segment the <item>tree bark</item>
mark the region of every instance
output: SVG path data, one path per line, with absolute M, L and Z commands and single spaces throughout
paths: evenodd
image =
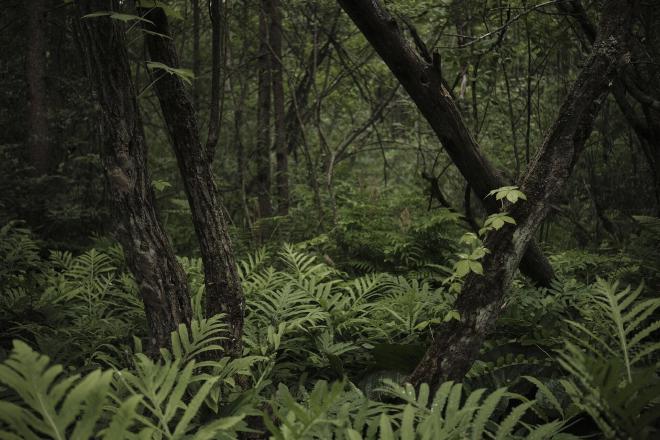
M 272 203 L 270 195 L 271 177 L 270 148 L 271 83 L 270 52 L 268 45 L 268 36 L 269 30 L 267 13 L 269 8 L 269 0 L 259 0 L 259 32 L 260 38 L 259 51 L 257 63 L 258 75 L 257 120 L 256 162 L 257 170 L 257 195 L 260 218 L 270 217 L 272 213 Z
M 638 61 L 647 58 L 644 62 L 639 62 L 627 72 L 622 72 L 620 76 L 614 80 L 616 86 L 612 88 L 612 94 L 622 114 L 635 133 L 647 160 L 654 182 L 655 195 L 658 213 L 660 214 L 660 109 L 653 105 L 653 95 L 660 96 L 660 28 L 660 9 L 649 5 L 640 9 L 638 20 L 645 35 L 643 48 L 635 46 L 634 57 Z M 562 13 L 571 16 L 577 26 L 577 32 L 581 37 L 584 44 L 593 44 L 596 37 L 596 30 L 580 0 L 564 0 L 556 4 L 557 9 Z M 629 92 L 633 99 L 637 101 L 642 108 L 642 115 L 629 101 L 626 92 Z
M 201 71 L 200 49 L 201 11 L 199 4 L 199 0 L 191 0 L 191 4 L 193 17 L 193 42 L 192 65 L 192 69 L 194 76 L 193 82 L 192 99 L 193 104 L 196 110 L 199 110 L 199 100 L 200 82 L 199 78 Z
M 284 89 L 283 80 L 282 47 L 282 18 L 280 0 L 269 0 L 270 31 L 268 35 L 270 48 L 271 62 L 270 60 L 273 100 L 274 132 L 276 159 L 276 172 L 275 176 L 277 195 L 277 215 L 287 215 L 289 210 L 289 185 L 288 154 L 286 130 Z
M 223 207 L 218 195 L 208 154 L 202 146 L 200 138 L 197 119 L 189 96 L 181 79 L 174 75 L 157 71 L 158 78 L 155 84 L 155 88 L 171 140 L 192 214 L 193 224 L 200 247 L 204 268 L 206 292 L 205 312 L 207 316 L 223 313 L 229 326 L 230 337 L 223 343 L 226 353 L 233 356 L 240 355 L 242 351 L 242 334 L 244 311 L 244 300 L 235 262 Z M 145 37 L 151 60 L 175 68 L 179 68 L 179 61 L 173 39 L 159 36 L 158 34 L 169 36 L 170 32 L 166 15 L 161 8 L 153 8 L 146 11 L 145 18 L 154 23 L 145 25 L 151 32 Z
M 209 123 L 207 139 L 205 148 L 208 162 L 212 163 L 214 159 L 216 147 L 219 136 L 221 118 L 220 109 L 221 81 L 220 81 L 222 33 L 221 24 L 222 20 L 221 7 L 222 3 L 221 0 L 210 0 L 209 7 L 209 12 L 212 30 L 211 34 L 212 44 L 211 98 L 210 100 Z
M 594 121 L 617 69 L 630 60 L 625 54 L 632 7 L 627 1 L 609 0 L 605 5 L 601 21 L 599 36 L 593 47 L 592 53 L 561 107 L 558 116 L 522 180 L 521 187 L 528 200 L 504 207 L 517 223 L 489 233 L 484 244 L 491 251 L 483 260 L 484 275 L 470 274 L 466 279 L 455 306 L 461 318 L 442 328 L 420 363 L 408 379 L 415 386 L 427 381 L 434 389 L 444 380 L 461 380 L 477 356 L 484 339 L 494 326 L 504 306 L 504 296 L 510 285 L 525 248 L 542 222 L 569 175 L 591 132 Z
M 28 21 L 29 43 L 28 47 L 26 71 L 29 93 L 29 126 L 28 149 L 31 162 L 38 174 L 43 176 L 48 170 L 49 166 L 50 152 L 48 134 L 48 119 L 46 81 L 46 30 L 47 24 L 45 20 L 46 5 L 44 0 L 35 0 L 26 5 L 29 14 Z
M 399 24 L 380 4 L 377 0 L 337 0 L 351 18 L 406 90 L 422 114 L 426 119 L 456 166 L 482 202 L 489 213 L 499 212 L 499 202 L 486 195 L 492 190 L 508 184 L 482 153 L 477 142 L 467 127 L 443 79 L 439 64 L 419 56 L 405 38 Z M 554 276 L 552 268 L 535 241 L 530 241 L 520 268 L 523 273 L 542 286 L 549 286 Z
M 182 323 L 188 325 L 192 316 L 186 276 L 176 259 L 171 245 L 159 221 L 154 204 L 154 196 L 147 167 L 147 152 L 142 123 L 129 64 L 123 25 L 118 21 L 104 16 L 79 19 L 81 42 L 85 55 L 88 73 L 100 105 L 101 129 L 104 142 L 101 154 L 107 188 L 108 199 L 114 223 L 114 234 L 124 250 L 128 266 L 135 278 L 144 304 L 147 321 L 151 331 L 150 352 L 157 353 L 159 348 L 170 345 L 170 333 Z M 110 0 L 77 0 L 79 17 L 96 12 L 118 10 L 118 2 Z

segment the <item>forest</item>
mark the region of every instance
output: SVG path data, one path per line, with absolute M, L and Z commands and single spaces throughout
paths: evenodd
M 270 439 L 281 440 L 660 439 L 660 0 L 1 0 L 0 35 L 0 440 L 138 440 Z

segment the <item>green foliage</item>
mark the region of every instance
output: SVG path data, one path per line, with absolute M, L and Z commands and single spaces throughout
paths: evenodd
M 573 328 L 564 349 L 559 350 L 558 363 L 572 375 L 570 379 L 562 380 L 563 385 L 577 407 L 587 412 L 599 426 L 606 438 L 654 438 L 658 433 L 653 427 L 660 418 L 660 380 L 658 376 L 658 356 L 660 345 L 657 341 L 657 333 L 660 326 L 656 313 L 660 305 L 660 300 L 656 298 L 640 299 L 643 287 L 633 290 L 629 287 L 618 291 L 618 283 L 608 283 L 600 278 L 595 285 L 589 298 L 593 308 L 586 313 L 587 320 L 583 323 L 567 321 Z
M 107 403 L 113 372 L 96 370 L 82 378 L 78 375 L 70 376 L 63 375 L 63 367 L 59 365 L 49 365 L 49 358 L 34 352 L 28 345 L 16 340 L 11 357 L 0 368 L 0 382 L 10 388 L 20 399 L 22 406 L 8 401 L 0 401 L 0 421 L 9 426 L 10 431 L 0 431 L 3 438 L 12 439 L 37 439 L 45 437 L 61 440 L 68 439 L 85 440 L 99 433 L 97 426 Z M 113 428 L 108 433 L 124 436 L 132 418 L 136 416 L 135 409 L 136 399 L 118 403 L 123 408 L 110 422 Z M 103 438 L 116 438 L 106 434 Z
M 76 377 L 18 341 L 0 370 L 0 404 L 7 408 L 0 417 L 0 432 L 8 438 L 86 438 L 236 438 L 237 432 L 258 426 L 274 438 L 412 439 L 489 438 L 569 438 L 574 426 L 590 419 L 594 424 L 589 433 L 612 437 L 654 438 L 658 400 L 657 312 L 660 303 L 641 286 L 635 290 L 597 279 L 594 285 L 580 281 L 616 267 L 610 258 L 583 252 L 572 266 L 565 255 L 556 256 L 562 278 L 554 282 L 552 289 L 536 289 L 517 279 L 506 301 L 506 310 L 463 384 L 444 383 L 433 395 L 425 385 L 418 390 L 399 384 L 414 367 L 438 324 L 460 317 L 453 308 L 455 273 L 438 280 L 382 273 L 354 277 L 321 260 L 302 245 L 283 245 L 278 253 L 262 248 L 238 263 L 246 299 L 245 355 L 234 359 L 223 356 L 222 345 L 227 329 L 222 316 L 203 318 L 203 269 L 199 258 L 180 258 L 190 283 L 195 320 L 172 334 L 171 348 L 161 350 L 159 359 L 143 355 L 139 336 L 146 335 L 141 307 L 132 278 L 126 273 L 119 248 L 92 249 L 77 256 L 67 252 L 52 252 L 47 259 L 28 231 L 14 224 L 1 229 L 0 249 L 8 262 L 0 272 L 8 293 L 2 296 L 3 316 L 10 332 L 4 338 L 21 338 L 88 372 Z M 484 254 L 480 239 L 471 233 L 455 246 L 459 261 Z M 263 420 L 265 428 L 254 424 L 255 417 Z

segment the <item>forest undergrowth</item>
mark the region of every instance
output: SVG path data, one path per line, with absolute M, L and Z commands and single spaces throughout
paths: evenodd
M 364 263 L 356 265 L 353 257 L 318 252 L 332 241 L 328 236 L 296 244 L 261 248 L 238 263 L 247 305 L 242 358 L 223 357 L 221 343 L 227 332 L 221 315 L 203 318 L 204 277 L 200 258 L 180 258 L 189 282 L 195 319 L 189 328 L 182 325 L 171 337 L 171 347 L 154 356 L 145 355 L 146 320 L 134 280 L 127 272 L 120 247 L 101 243 L 81 254 L 43 249 L 28 230 L 13 222 L 0 229 L 1 316 L 3 359 L 0 369 L 0 437 L 10 439 L 75 439 L 98 438 L 200 439 L 223 438 L 329 439 L 576 438 L 587 435 L 609 438 L 654 439 L 660 414 L 659 344 L 657 340 L 659 299 L 652 292 L 658 280 L 656 247 L 660 238 L 657 219 L 639 217 L 640 231 L 628 250 L 591 252 L 575 250 L 551 255 L 558 276 L 551 288 L 536 288 L 518 277 L 507 299 L 504 313 L 463 383 L 445 382 L 432 394 L 426 384 L 416 389 L 404 383 L 432 338 L 435 325 L 460 317 L 452 306 L 466 270 L 479 271 L 469 233 L 454 241 L 445 266 L 425 261 L 424 244 L 428 222 L 410 225 L 408 246 L 392 246 L 392 236 L 359 247 Z M 369 251 L 380 261 L 385 242 L 399 270 L 390 272 L 370 270 Z M 455 231 L 458 220 L 451 212 L 440 211 L 435 226 Z

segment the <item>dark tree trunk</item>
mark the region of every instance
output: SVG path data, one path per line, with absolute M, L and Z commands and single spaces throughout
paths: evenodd
M 342 7 L 352 19 L 406 90 L 429 123 L 454 163 L 482 202 L 489 213 L 498 212 L 500 204 L 492 197 L 486 197 L 490 191 L 508 184 L 482 153 L 477 142 L 468 129 L 442 77 L 439 63 L 425 59 L 418 55 L 405 38 L 399 24 L 380 4 L 377 0 L 337 0 Z M 540 285 L 548 286 L 554 276 L 552 268 L 534 240 L 530 241 L 521 266 L 521 271 Z
M 530 165 L 521 183 L 521 189 L 527 196 L 527 201 L 521 201 L 512 206 L 504 206 L 517 223 L 489 233 L 484 244 L 491 252 L 483 259 L 484 275 L 470 274 L 466 279 L 455 306 L 462 318 L 440 329 L 433 343 L 408 380 L 417 386 L 425 381 L 435 388 L 442 380 L 461 380 L 476 358 L 484 339 L 493 327 L 503 308 L 504 296 L 510 285 L 525 248 L 542 222 L 569 175 L 591 132 L 594 121 L 618 67 L 627 62 L 625 54 L 632 7 L 626 1 L 609 0 L 604 8 L 599 35 L 591 55 L 561 107 L 557 118 Z
M 46 7 L 45 0 L 35 0 L 26 4 L 29 13 L 28 22 L 29 40 L 27 57 L 26 74 L 29 91 L 29 128 L 28 149 L 31 162 L 38 174 L 43 176 L 49 169 L 50 152 L 48 134 L 48 119 L 46 81 L 46 32 L 47 24 L 45 18 Z
M 235 262 L 223 207 L 217 193 L 210 161 L 207 153 L 201 144 L 197 119 L 189 96 L 181 79 L 165 72 L 155 71 L 158 79 L 154 84 L 175 153 L 192 214 L 192 218 L 204 265 L 206 293 L 205 313 L 208 317 L 223 312 L 230 329 L 230 338 L 223 344 L 228 355 L 240 355 L 242 351 L 242 334 L 244 311 L 244 300 Z M 146 26 L 153 32 L 146 35 L 147 46 L 151 60 L 175 68 L 179 68 L 179 59 L 172 39 L 159 36 L 156 34 L 170 35 L 167 17 L 161 8 L 152 8 L 146 14 L 146 18 L 153 23 Z
M 200 50 L 200 37 L 201 15 L 201 10 L 199 4 L 199 0 L 191 0 L 191 4 L 193 17 L 193 43 L 192 66 L 192 70 L 194 75 L 192 97 L 193 106 L 198 110 L 199 108 L 199 100 L 200 82 L 199 78 L 201 69 Z
M 636 62 L 614 80 L 615 85 L 612 89 L 612 94 L 624 117 L 635 133 L 647 160 L 654 182 L 654 187 L 658 213 L 660 216 L 660 97 L 660 48 L 660 8 L 649 5 L 640 7 L 636 18 L 644 32 L 643 47 L 638 43 L 633 49 L 633 57 Z M 572 18 L 577 25 L 577 30 L 584 44 L 593 44 L 596 37 L 596 30 L 580 0 L 565 0 L 556 4 L 558 10 Z M 627 93 L 642 107 L 641 114 L 630 102 Z
M 280 0 L 269 0 L 270 5 L 269 12 L 270 20 L 269 37 L 271 60 L 270 64 L 272 80 L 275 151 L 276 155 L 276 173 L 275 177 L 277 193 L 277 215 L 287 215 L 289 210 L 289 186 L 288 153 L 286 134 L 285 105 L 283 78 L 282 47 L 282 17 Z
M 147 168 L 147 148 L 127 54 L 124 29 L 120 21 L 104 17 L 80 18 L 81 45 L 84 49 L 88 72 L 100 105 L 101 127 L 104 143 L 101 154 L 106 180 L 107 192 L 114 223 L 114 233 L 124 250 L 128 266 L 135 277 L 145 308 L 146 316 L 151 332 L 150 351 L 156 354 L 158 348 L 170 345 L 170 333 L 182 323 L 190 324 L 191 312 L 186 276 L 176 259 L 170 243 L 159 221 L 154 204 L 154 196 Z M 117 2 L 109 0 L 78 0 L 79 17 L 96 12 L 117 10 Z
M 222 33 L 221 24 L 222 20 L 221 5 L 221 0 L 210 0 L 209 7 L 209 12 L 212 29 L 212 49 L 211 93 L 209 117 L 209 124 L 206 145 L 207 161 L 212 164 L 215 154 L 216 147 L 220 133 L 220 123 L 221 117 L 220 113 L 221 93 L 221 81 L 220 81 Z
M 258 86 L 257 109 L 257 138 L 255 155 L 257 171 L 257 194 L 259 210 L 259 217 L 263 218 L 272 216 L 272 203 L 270 195 L 271 177 L 270 148 L 271 79 L 270 56 L 270 49 L 268 45 L 268 36 L 269 30 L 267 13 L 269 8 L 269 0 L 259 0 L 259 31 L 260 39 L 258 59 Z

